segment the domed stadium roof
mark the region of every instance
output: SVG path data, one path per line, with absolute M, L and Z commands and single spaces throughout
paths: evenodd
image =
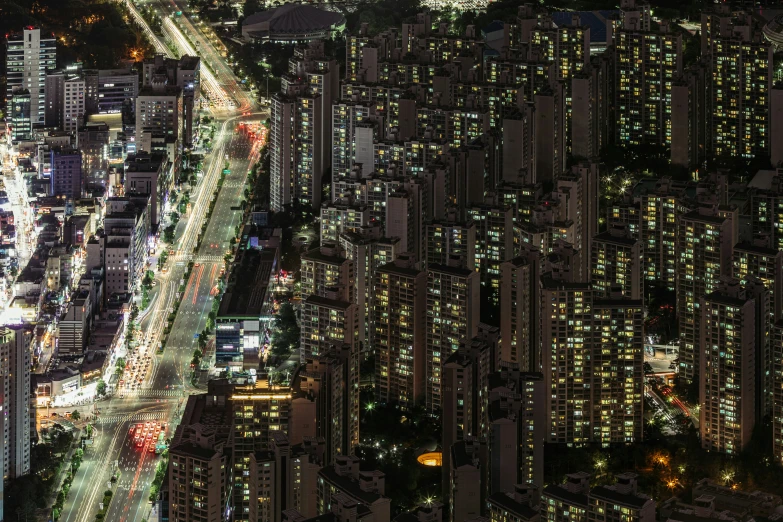
M 251 33 L 255 30 L 261 30 L 274 34 L 305 34 L 328 30 L 334 26 L 344 24 L 345 19 L 341 14 L 322 10 L 309 5 L 295 4 L 286 4 L 278 8 L 250 15 L 243 22 L 243 32 L 247 31 Z M 268 30 L 265 26 L 262 30 L 261 24 L 269 23 Z
M 781 14 L 772 19 L 764 26 L 763 31 L 765 38 L 779 50 L 783 49 L 783 14 Z

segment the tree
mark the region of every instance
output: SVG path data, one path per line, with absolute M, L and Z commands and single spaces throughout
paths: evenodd
M 275 317 L 275 331 L 272 342 L 272 352 L 274 356 L 286 357 L 291 353 L 292 349 L 299 344 L 300 330 L 297 320 L 295 311 L 293 307 L 290 303 L 283 303 Z
M 154 274 L 152 270 L 147 270 L 143 279 L 142 284 L 144 286 L 151 287 L 154 279 Z
M 177 226 L 173 224 L 168 226 L 164 229 L 164 241 L 167 243 L 173 243 L 175 235 L 176 227 Z
M 77 421 L 80 419 L 80 414 L 78 410 L 74 410 L 71 415 L 72 420 Z
M 99 380 L 96 387 L 96 391 L 97 395 L 101 396 L 105 395 L 107 386 L 105 381 L 101 379 L 102 380 Z

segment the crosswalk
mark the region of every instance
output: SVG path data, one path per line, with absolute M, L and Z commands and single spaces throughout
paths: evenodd
M 156 398 L 179 397 L 182 395 L 182 390 L 174 389 L 143 389 L 122 390 L 117 393 L 117 398 Z
M 94 423 L 99 425 L 106 424 L 114 424 L 127 421 L 134 422 L 139 422 L 165 419 L 165 413 L 161 411 L 157 412 L 150 412 L 131 414 L 118 414 L 99 416 Z
M 206 254 L 197 256 L 196 261 L 200 263 L 215 262 L 223 262 L 225 258 L 221 255 L 217 255 Z

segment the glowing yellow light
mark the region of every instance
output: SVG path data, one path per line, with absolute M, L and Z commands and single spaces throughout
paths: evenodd
M 258 395 L 234 395 L 229 398 L 232 400 L 280 400 L 291 399 L 292 396 L 289 394 L 262 394 Z
M 442 466 L 442 452 L 428 452 L 422 454 L 418 456 L 417 461 L 421 464 L 425 466 L 432 467 L 438 467 Z

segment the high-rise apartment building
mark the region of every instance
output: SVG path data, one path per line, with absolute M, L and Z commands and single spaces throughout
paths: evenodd
M 345 252 L 335 243 L 326 243 L 301 255 L 301 297 L 304 302 L 310 295 L 325 296 L 328 291 L 336 299 L 343 301 L 352 302 L 353 298 L 355 279 L 354 263 L 344 257 Z
M 692 168 L 703 162 L 706 158 L 707 122 L 707 85 L 709 81 L 707 68 L 703 63 L 699 63 L 686 70 L 683 74 L 675 80 L 671 90 L 672 109 L 671 114 L 671 163 L 681 167 Z
M 373 160 L 372 156 L 373 148 L 372 143 L 376 133 L 374 126 L 371 122 L 371 111 L 369 104 L 350 102 L 337 102 L 332 105 L 331 130 L 332 141 L 331 147 L 333 188 L 334 187 L 334 182 L 348 177 L 356 162 L 362 165 L 362 174 L 366 175 L 371 173 L 373 169 Z
M 320 238 L 322 243 L 327 242 L 337 242 L 341 234 L 348 232 L 357 232 L 363 227 L 369 225 L 370 214 L 367 205 L 355 205 L 340 200 L 336 200 L 332 203 L 326 203 L 320 208 L 321 220 L 321 229 Z
M 489 476 L 485 479 L 489 482 L 485 487 L 488 496 L 500 492 L 512 492 L 516 484 L 542 484 L 544 467 L 544 444 L 548 423 L 545 402 L 544 380 L 542 374 L 531 372 L 520 372 L 509 365 L 505 366 L 490 376 L 487 398 L 477 395 L 487 410 L 487 421 L 482 438 L 486 440 L 489 454 L 488 467 Z
M 299 389 L 303 392 L 310 394 L 316 399 L 316 436 L 325 438 L 326 443 L 325 464 L 332 464 L 338 455 L 352 455 L 359 442 L 359 355 L 356 347 L 349 344 L 337 345 L 320 355 L 312 355 L 304 359 L 304 370 L 299 373 Z
M 555 189 L 552 194 L 552 199 L 557 199 L 564 208 L 565 218 L 574 223 L 574 234 L 572 239 L 568 239 L 575 247 L 582 252 L 582 265 L 578 268 L 583 280 L 587 280 L 589 271 L 588 262 L 592 239 L 598 233 L 599 167 L 597 162 L 589 162 L 585 161 L 573 165 L 569 171 L 560 173 L 556 178 Z
M 484 504 L 485 496 L 483 487 L 485 483 L 483 479 L 486 475 L 487 455 L 487 446 L 474 437 L 454 443 L 450 448 L 449 493 L 449 503 L 451 507 L 451 522 L 457 522 L 470 519 L 480 515 Z
M 590 27 L 582 25 L 578 13 L 572 16 L 571 24 L 555 24 L 549 14 L 539 17 L 538 25 L 530 31 L 529 39 L 530 45 L 529 54 L 536 59 L 555 66 L 551 73 L 556 80 L 564 83 L 564 108 L 563 121 L 564 143 L 568 149 L 573 142 L 571 129 L 572 123 L 573 104 L 572 79 L 580 75 L 590 63 Z
M 592 242 L 591 269 L 590 280 L 598 295 L 608 296 L 617 290 L 624 296 L 633 299 L 643 299 L 642 256 L 642 246 L 640 242 L 632 237 L 627 227 L 621 224 L 612 224 L 606 231 L 594 237 Z
M 1 457 L 3 481 L 30 473 L 31 433 L 31 415 L 30 396 L 31 351 L 30 347 L 31 333 L 19 326 L 7 327 L 0 327 L 0 359 L 3 363 L 0 367 L 0 384 L 2 392 L 0 403 L 2 410 L 0 417 L 0 424 L 3 446 Z
M 763 356 L 759 347 L 764 340 L 756 338 L 756 307 L 764 304 L 757 298 L 750 298 L 738 280 L 733 280 L 701 298 L 699 379 L 700 395 L 700 426 L 702 446 L 705 450 L 731 454 L 741 453 L 749 442 L 756 421 L 756 381 L 761 378 L 756 373 L 756 357 Z
M 270 386 L 265 378 L 261 378 L 254 384 L 236 384 L 224 379 L 209 381 L 207 393 L 190 396 L 184 409 L 182 420 L 171 441 L 172 460 L 169 467 L 169 519 L 184 521 L 200 520 L 215 521 L 224 520 L 226 509 L 231 511 L 233 519 L 247 522 L 261 520 L 278 521 L 282 510 L 295 509 L 308 516 L 315 516 L 316 474 L 322 462 L 324 448 L 323 441 L 314 438 L 314 421 L 311 401 L 304 397 L 294 399 L 291 388 Z
M 772 403 L 773 405 L 772 422 L 773 459 L 776 464 L 783 465 L 783 321 L 778 321 L 773 326 L 771 330 L 771 346 L 772 364 L 771 368 L 772 378 Z
M 614 36 L 615 97 L 614 102 L 615 124 L 615 143 L 622 145 L 660 144 L 668 146 L 671 142 L 672 87 L 676 78 L 682 72 L 682 36 L 663 23 L 659 31 L 653 32 L 629 21 L 638 21 L 637 17 L 629 17 L 622 28 Z
M 6 97 L 8 105 L 6 113 L 14 115 L 13 96 L 16 91 L 25 90 L 29 92 L 29 110 L 31 127 L 43 126 L 45 122 L 45 80 L 46 72 L 56 68 L 56 41 L 53 35 L 42 34 L 40 28 L 28 27 L 19 33 L 6 36 Z M 30 134 L 18 138 L 31 139 Z
M 733 271 L 732 276 L 737 279 L 742 280 L 752 277 L 757 278 L 763 282 L 770 294 L 770 325 L 782 318 L 783 310 L 783 251 L 775 249 L 769 247 L 770 237 L 757 237 L 753 242 L 741 242 L 734 245 L 733 252 Z
M 588 283 L 572 283 L 542 279 L 541 306 L 542 323 L 541 336 L 542 352 L 542 366 L 547 394 L 547 412 L 551 412 L 550 425 L 547 435 L 549 442 L 582 444 L 592 440 L 592 390 L 587 385 L 591 375 L 591 358 L 593 346 L 583 341 L 590 337 L 589 329 L 593 321 L 592 290 Z
M 392 262 L 379 268 L 376 272 L 374 287 L 374 299 L 371 312 L 371 342 L 375 352 L 375 373 L 376 399 L 382 403 L 396 404 L 403 409 L 412 408 L 425 393 L 426 340 L 427 272 L 417 268 L 414 260 L 408 256 L 402 255 Z
M 541 360 L 539 343 L 540 293 L 539 283 L 541 272 L 540 251 L 531 247 L 523 250 L 521 255 L 503 263 L 501 269 L 500 306 L 501 352 L 498 359 L 505 362 L 517 364 L 522 371 L 540 371 Z
M 731 220 L 719 216 L 714 208 L 702 207 L 677 217 L 676 251 L 677 255 L 676 274 L 676 293 L 680 343 L 680 376 L 690 381 L 698 375 L 700 365 L 699 336 L 701 315 L 700 306 L 701 297 L 716 290 L 722 276 L 731 276 L 732 242 Z
M 479 273 L 460 266 L 459 258 L 451 265 L 433 264 L 427 266 L 426 362 L 425 378 L 426 382 L 426 411 L 434 416 L 438 415 L 442 407 L 442 368 L 444 363 L 459 346 L 473 338 L 478 332 L 480 309 L 480 290 Z
M 426 264 L 447 264 L 450 259 L 460 258 L 460 265 L 472 270 L 475 266 L 476 228 L 472 221 L 458 221 L 456 210 L 451 210 L 445 220 L 434 220 L 425 224 L 426 248 Z
M 487 500 L 487 507 L 489 520 L 504 520 L 508 522 L 532 522 L 539 519 L 538 507 L 539 497 L 537 488 L 533 485 L 527 484 L 515 484 L 513 491 L 500 492 L 490 496 Z
M 549 442 L 575 444 L 598 442 L 605 444 L 634 442 L 642 439 L 643 333 L 643 301 L 617 297 L 599 298 L 590 284 L 555 279 L 545 275 L 542 279 L 541 307 L 541 325 L 542 362 L 550 424 L 547 436 Z
M 359 314 L 359 342 L 365 355 L 370 349 L 369 342 L 370 336 L 372 299 L 374 299 L 374 280 L 376 271 L 379 267 L 392 262 L 401 251 L 398 247 L 400 238 L 382 238 L 380 231 L 380 224 L 375 225 L 359 232 L 349 232 L 341 235 L 339 242 L 345 253 L 346 259 L 353 263 L 356 275 L 352 301 L 356 304 Z
M 317 474 L 321 467 L 319 443 L 307 440 L 307 444 L 291 444 L 285 433 L 272 431 L 268 450 L 261 450 L 250 454 L 249 459 L 250 484 L 249 489 L 253 497 L 258 499 L 258 503 L 250 503 L 248 521 L 280 522 L 285 512 L 293 510 L 304 516 L 315 516 L 317 497 Z
M 758 32 L 744 35 L 738 31 L 729 35 L 712 37 L 708 60 L 711 76 L 709 84 L 709 105 L 707 143 L 709 153 L 713 157 L 725 158 L 742 157 L 747 159 L 770 154 L 771 125 L 770 98 L 773 81 L 773 48 Z
M 639 237 L 643 246 L 643 272 L 645 280 L 650 284 L 662 285 L 671 290 L 675 290 L 677 269 L 677 222 L 679 216 L 687 211 L 686 203 L 685 184 L 674 182 L 669 178 L 663 178 L 658 180 L 654 188 L 644 191 L 640 197 L 638 222 L 639 226 Z
M 227 463 L 231 468 L 226 475 L 234 479 L 229 485 L 223 508 L 227 505 L 232 507 L 235 520 L 250 521 L 251 505 L 257 503 L 257 497 L 250 494 L 250 485 L 256 479 L 250 475 L 250 454 L 260 450 L 270 450 L 273 432 L 292 434 L 296 407 L 292 398 L 291 388 L 270 386 L 265 379 L 259 379 L 256 384 L 238 385 L 222 380 L 210 380 L 208 393 L 190 397 L 183 414 L 183 419 L 172 440 L 172 448 L 190 437 L 192 432 L 204 429 L 215 429 L 215 446 L 222 440 L 226 442 L 225 450 L 231 453 Z M 184 490 L 189 491 L 186 483 Z
M 353 302 L 340 300 L 339 290 L 326 288 L 323 296 L 312 294 L 302 303 L 301 312 L 301 330 L 300 355 L 302 361 L 312 356 L 327 353 L 332 346 L 346 344 L 358 353 L 359 312 Z
M 626 444 L 642 441 L 644 420 L 643 410 L 644 398 L 643 352 L 644 348 L 644 308 L 642 299 L 633 299 L 611 295 L 602 299 L 594 294 L 593 309 L 593 332 L 592 353 L 590 357 L 590 370 L 593 412 L 591 422 L 594 441 L 606 445 L 619 443 Z M 577 376 L 574 381 L 574 386 L 579 387 Z
M 220 439 L 216 428 L 208 427 L 194 430 L 178 442 L 172 444 L 169 450 L 168 480 L 169 484 L 169 507 L 168 518 L 173 522 L 185 522 L 193 520 L 201 520 L 205 522 L 218 522 L 222 520 L 225 507 L 230 498 L 231 488 L 231 453 L 224 440 Z
M 333 103 L 339 96 L 338 68 L 335 61 L 325 58 L 323 42 L 311 42 L 306 46 L 297 47 L 289 63 L 288 73 L 284 76 L 280 92 L 272 96 L 271 121 L 271 141 L 270 194 L 272 210 L 278 211 L 293 203 L 310 206 L 314 209 L 320 208 L 322 191 L 322 177 L 329 165 L 333 146 Z
M 546 416 L 546 410 L 542 407 L 545 403 L 545 391 L 543 375 L 537 372 L 521 372 L 517 380 L 520 403 L 518 427 L 518 454 L 519 482 L 525 484 L 533 484 L 538 485 L 544 483 L 544 446 L 543 442 L 546 438 L 547 421 Z
M 145 265 L 148 250 L 147 244 L 150 228 L 149 208 L 144 198 L 132 200 L 128 198 L 107 198 L 106 215 L 104 219 L 104 235 L 102 239 L 102 263 L 105 269 L 105 295 L 109 296 L 113 293 L 125 293 L 130 291 L 135 283 L 141 275 Z
M 505 261 L 513 257 L 513 222 L 511 209 L 496 205 L 488 204 L 472 205 L 466 209 L 467 214 L 476 226 L 475 269 L 480 273 L 482 286 L 487 286 L 495 301 L 499 300 L 500 282 L 500 265 Z
M 754 187 L 750 192 L 750 219 L 754 237 L 762 238 L 767 237 L 771 238 L 770 248 L 777 250 L 783 250 L 783 171 L 777 169 L 772 176 L 760 172 L 754 179 L 761 178 L 758 183 L 754 183 Z
M 291 203 L 293 192 L 293 164 L 295 153 L 293 146 L 295 142 L 293 121 L 295 110 L 295 103 L 293 99 L 277 92 L 271 99 L 271 128 L 269 133 L 271 150 L 275 151 L 270 157 L 270 198 L 271 210 L 278 212 L 284 210 L 285 206 Z

